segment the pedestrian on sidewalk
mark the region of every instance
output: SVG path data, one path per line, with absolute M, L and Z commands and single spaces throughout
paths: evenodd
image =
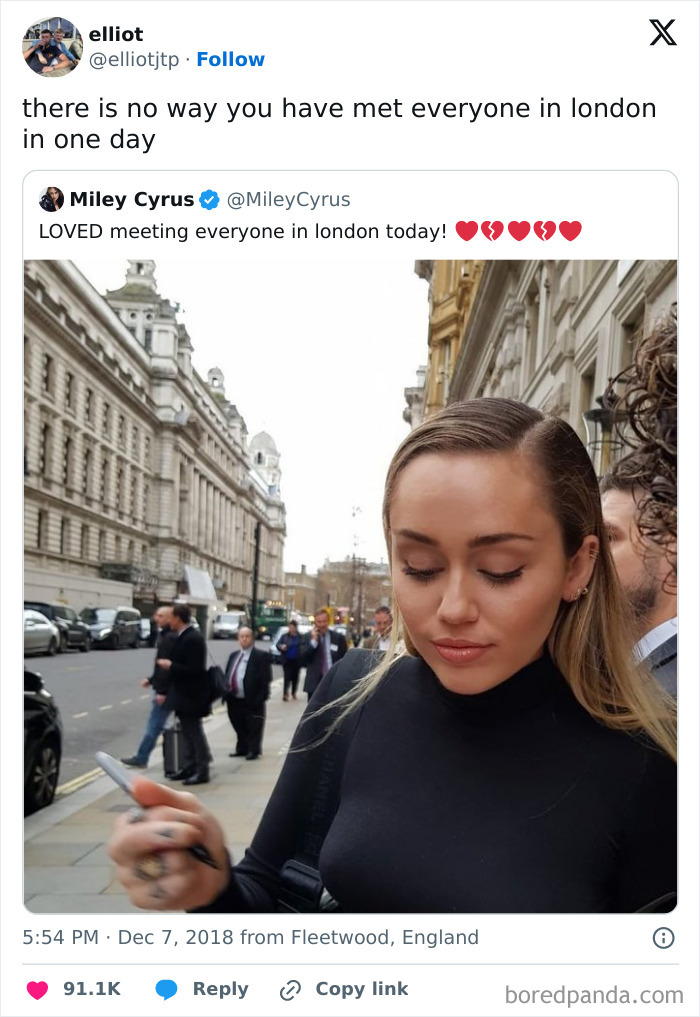
M 171 629 L 176 633 L 176 639 L 172 647 L 170 659 L 157 658 L 157 665 L 168 672 L 169 680 L 168 702 L 180 721 L 184 743 L 184 767 L 172 775 L 171 779 L 180 780 L 186 785 L 209 783 L 210 750 L 202 727 L 202 718 L 210 713 L 208 681 L 206 671 L 206 645 L 201 633 L 193 627 L 190 608 L 186 604 L 176 603 L 172 607 Z
M 307 668 L 304 684 L 304 690 L 310 699 L 322 678 L 332 666 L 344 657 L 347 651 L 347 644 L 343 634 L 330 630 L 330 615 L 326 609 L 320 609 L 314 615 L 314 626 L 302 646 L 301 655 L 301 664 Z
M 170 605 L 161 605 L 154 613 L 152 622 L 157 631 L 156 648 L 156 659 L 151 677 L 143 679 L 140 684 L 145 688 L 151 687 L 153 691 L 151 709 L 143 737 L 134 755 L 127 758 L 122 758 L 122 762 L 129 767 L 145 769 L 148 765 L 150 754 L 165 726 L 172 708 L 167 701 L 169 682 L 169 672 L 158 664 L 158 658 L 169 660 L 177 635 L 171 628 L 172 610 Z
M 266 701 L 269 697 L 272 678 L 272 662 L 270 653 L 257 649 L 254 645 L 254 633 L 248 626 L 238 628 L 239 649 L 230 655 L 225 670 L 229 691 L 225 700 L 229 718 L 237 738 L 235 750 L 228 754 L 232 757 L 245 757 L 248 761 L 258 759 L 262 753 L 262 742 L 266 713 Z
M 297 692 L 301 662 L 301 639 L 296 621 L 290 620 L 288 629 L 288 633 L 279 638 L 276 646 L 282 657 L 282 663 L 284 680 L 283 685 L 283 701 L 297 700 Z
M 363 648 L 367 649 L 376 650 L 379 652 L 386 652 L 391 644 L 391 631 L 393 623 L 393 618 L 389 607 L 385 606 L 379 606 L 375 612 L 375 634 L 363 640 Z

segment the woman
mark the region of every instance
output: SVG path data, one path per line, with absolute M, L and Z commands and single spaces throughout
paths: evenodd
M 288 633 L 277 640 L 276 647 L 281 652 L 284 679 L 283 690 L 283 700 L 289 702 L 290 698 L 296 701 L 300 667 L 300 655 L 301 639 L 296 621 L 292 620 L 289 624 Z
M 43 210 L 50 212 L 58 211 L 62 208 L 64 201 L 64 197 L 62 191 L 55 187 L 48 187 L 45 194 L 40 198 L 40 205 Z
M 619 912 L 665 908 L 675 888 L 675 740 L 672 702 L 633 665 L 628 622 L 603 530 L 597 481 L 585 448 L 569 425 L 512 400 L 480 399 L 449 407 L 414 430 L 395 453 L 386 481 L 384 516 L 397 612 L 391 640 L 405 639 L 405 648 L 395 659 L 391 652 L 342 699 L 340 715 L 328 705 L 330 680 L 322 682 L 245 859 L 231 872 L 220 825 L 196 800 L 139 780 L 136 797 L 151 810 L 145 823 L 119 821 L 110 852 L 133 902 L 140 907 L 242 911 L 275 910 L 282 865 L 294 856 L 308 826 L 309 801 L 301 793 L 317 773 L 327 728 L 354 726 L 343 769 L 340 803 L 321 850 L 320 869 L 325 885 L 345 912 Z M 201 841 L 208 847 L 221 869 L 206 868 L 180 849 Z M 145 865 L 155 853 L 157 879 Z

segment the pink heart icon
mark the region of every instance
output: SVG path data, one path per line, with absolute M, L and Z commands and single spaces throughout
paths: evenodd
M 48 984 L 44 981 L 37 982 L 33 981 L 28 982 L 26 987 L 29 994 L 36 1000 L 40 999 L 45 995 L 48 990 Z
M 460 221 L 456 223 L 455 229 L 458 235 L 465 241 L 471 240 L 475 235 L 478 229 L 478 225 L 476 221 Z
M 546 241 L 552 237 L 556 231 L 556 225 L 553 221 L 550 220 L 546 221 L 537 221 L 534 225 L 534 232 L 541 240 Z
M 494 241 L 499 238 L 503 231 L 503 223 L 499 221 L 484 221 L 481 225 L 482 232 L 487 239 Z
M 565 239 L 572 241 L 578 237 L 582 229 L 582 224 L 578 221 L 563 221 L 559 223 L 559 228 L 560 232 Z

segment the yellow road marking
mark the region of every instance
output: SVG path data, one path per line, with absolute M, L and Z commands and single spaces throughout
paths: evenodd
M 68 794 L 76 791 L 94 780 L 105 772 L 99 767 L 94 769 L 57 787 L 56 793 L 59 795 Z

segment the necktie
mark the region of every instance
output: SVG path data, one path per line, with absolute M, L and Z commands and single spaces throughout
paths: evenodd
M 320 672 L 322 678 L 325 675 L 328 669 L 327 664 L 325 634 L 319 636 L 319 643 L 321 650 L 321 665 Z
M 243 657 L 243 653 L 240 652 L 235 662 L 231 673 L 230 682 L 230 687 L 233 694 L 238 696 L 239 690 L 237 675 L 239 665 Z

